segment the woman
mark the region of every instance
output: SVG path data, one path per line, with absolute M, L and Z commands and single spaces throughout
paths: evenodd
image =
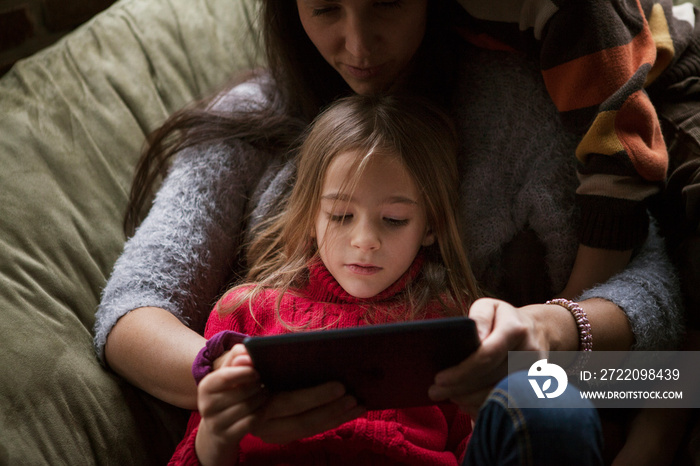
M 206 112 L 184 112 L 174 118 L 161 135 L 173 128 L 188 130 L 186 144 L 173 147 L 178 155 L 148 217 L 125 248 L 105 291 L 98 316 L 96 347 L 112 369 L 156 397 L 186 408 L 195 407 L 196 389 L 190 370 L 193 360 L 206 341 L 197 333 L 217 295 L 236 272 L 235 258 L 252 226 L 277 206 L 293 181 L 293 170 L 284 157 L 302 127 L 326 104 L 347 92 L 374 92 L 398 88 L 423 94 L 452 108 L 462 134 L 460 168 L 467 247 L 479 281 L 489 290 L 517 305 L 542 302 L 564 287 L 576 250 L 575 217 L 571 187 L 577 184 L 570 154 L 577 140 L 563 130 L 534 66 L 516 56 L 463 48 L 444 25 L 457 11 L 450 2 L 411 0 L 382 2 L 351 0 L 336 3 L 318 0 L 268 1 L 263 4 L 263 23 L 270 73 L 217 99 Z M 585 293 L 580 304 L 589 317 L 596 350 L 666 348 L 675 344 L 681 320 L 670 265 L 656 243 L 646 247 L 618 278 Z M 503 301 L 482 300 L 470 309 L 470 316 L 478 322 L 483 347 L 463 364 L 439 375 L 431 397 L 455 401 L 467 411 L 476 411 L 495 383 L 505 376 L 507 349 L 578 349 L 579 331 L 568 310 L 558 305 L 533 304 L 519 309 Z M 315 432 L 313 425 L 328 424 L 328 413 L 313 403 L 312 422 L 299 422 L 304 413 L 290 413 L 284 428 L 303 438 Z M 524 128 L 518 102 L 528 105 L 527 115 L 538 123 Z M 330 396 L 317 391 L 293 394 L 307 401 Z

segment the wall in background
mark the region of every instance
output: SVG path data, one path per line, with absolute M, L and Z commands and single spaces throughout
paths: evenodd
M 0 0 L 0 75 L 4 74 L 11 67 L 14 62 L 31 54 L 51 44 L 64 35 L 99 12 L 111 5 L 116 0 Z

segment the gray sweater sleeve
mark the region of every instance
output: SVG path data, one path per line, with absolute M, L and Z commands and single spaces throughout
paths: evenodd
M 678 280 L 673 266 L 666 252 L 663 240 L 657 234 L 656 228 L 653 224 L 648 239 L 639 252 L 624 271 L 604 283 L 584 292 L 579 299 L 601 298 L 611 301 L 620 307 L 626 314 L 635 338 L 633 349 L 646 351 L 677 349 L 683 334 L 683 326 L 682 303 Z
M 185 149 L 177 155 L 147 217 L 126 244 L 105 287 L 96 316 L 94 345 L 100 359 L 104 361 L 104 346 L 109 333 L 119 318 L 134 309 L 147 306 L 159 307 L 167 310 L 193 329 L 202 331 L 211 307 L 230 276 L 244 226 L 247 201 L 271 158 L 242 143 Z

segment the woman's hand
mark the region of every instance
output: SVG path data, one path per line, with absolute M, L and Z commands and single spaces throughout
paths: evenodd
M 503 301 L 485 298 L 476 301 L 469 310 L 469 317 L 475 321 L 481 344 L 477 351 L 457 366 L 445 370 L 436 375 L 435 384 L 430 388 L 429 395 L 435 402 L 449 399 L 474 418 L 493 387 L 508 374 L 508 351 L 537 351 L 545 355 L 550 350 L 557 348 L 563 349 L 568 341 L 571 350 L 576 350 L 578 338 L 575 322 L 568 311 L 560 306 L 544 305 L 534 305 L 517 308 Z
M 287 443 L 321 433 L 365 414 L 365 409 L 357 405 L 357 401 L 346 393 L 341 383 L 333 382 L 306 389 L 270 395 L 263 389 L 251 360 L 243 345 L 236 345 L 221 359 L 221 367 L 207 375 L 198 386 L 198 406 L 202 417 L 196 439 L 196 452 L 203 465 L 232 464 L 232 458 L 236 458 L 240 441 L 246 434 L 250 433 L 269 443 Z

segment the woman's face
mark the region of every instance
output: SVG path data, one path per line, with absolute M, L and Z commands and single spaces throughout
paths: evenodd
M 385 90 L 405 72 L 422 41 L 426 29 L 427 7 L 428 0 L 296 0 L 301 22 L 308 36 L 323 57 L 342 77 L 353 90 L 360 94 L 371 94 Z

